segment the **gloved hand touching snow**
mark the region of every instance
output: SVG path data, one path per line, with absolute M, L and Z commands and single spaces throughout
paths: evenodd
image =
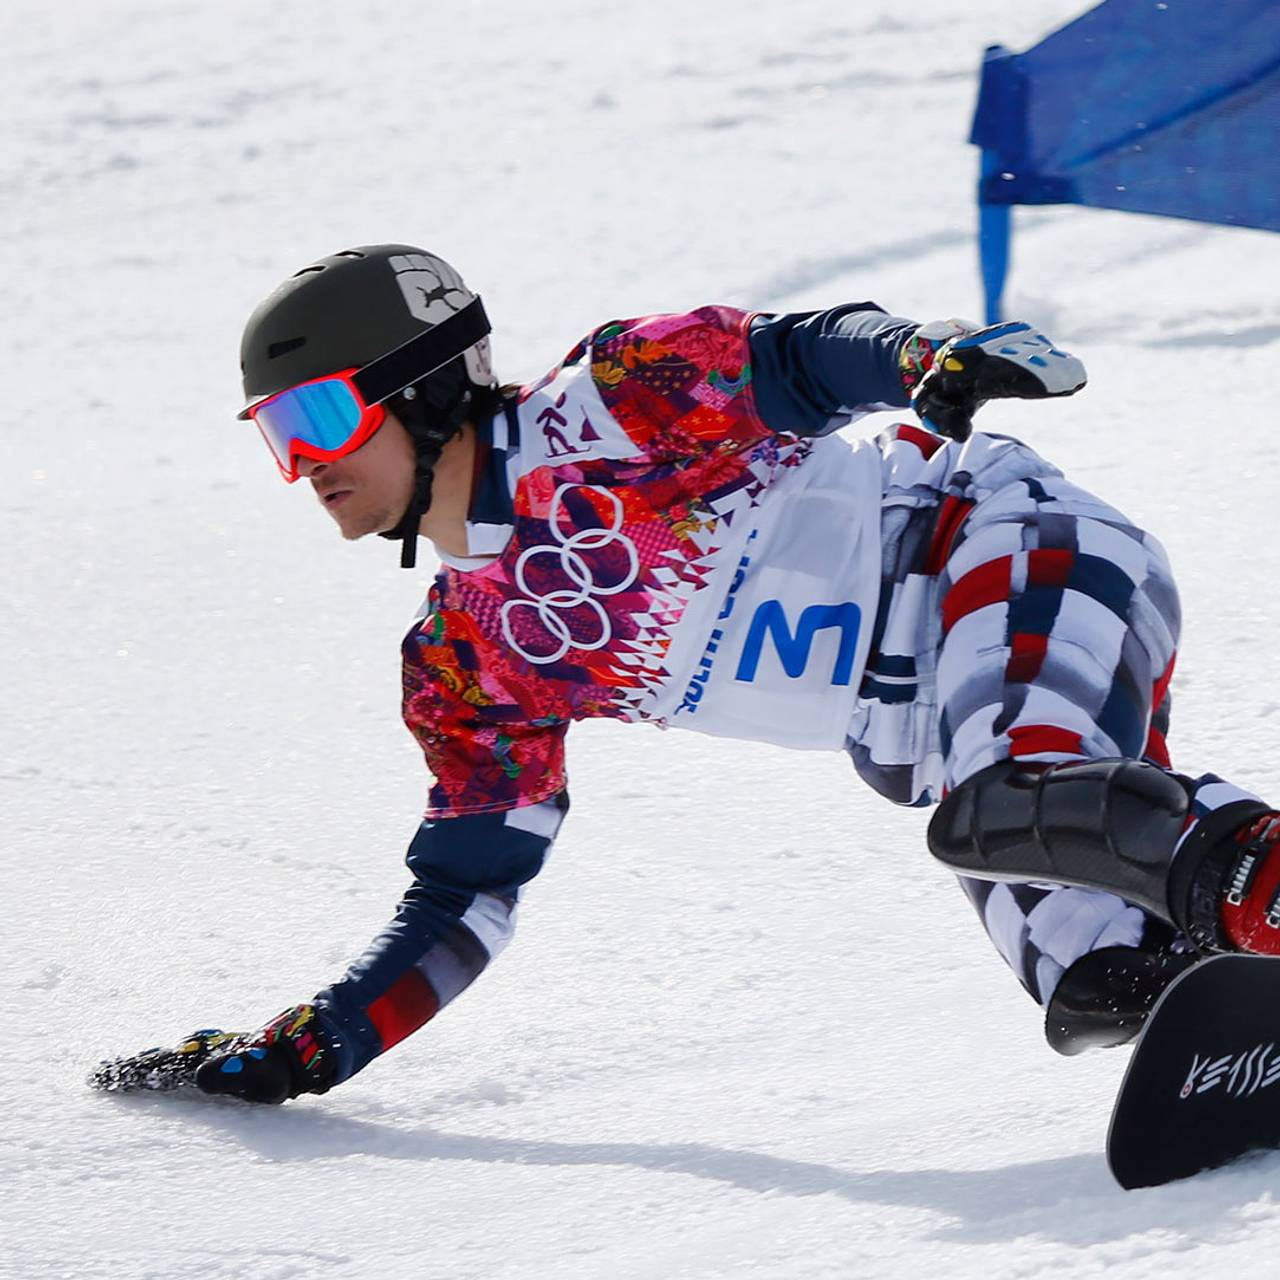
M 245 1041 L 210 1052 L 196 1069 L 193 1081 L 205 1093 L 234 1096 L 246 1101 L 273 1104 L 292 1099 L 303 1093 L 325 1093 L 333 1083 L 333 1056 L 313 1005 L 299 1005 L 281 1014 Z
M 132 1056 L 101 1062 L 87 1080 L 92 1088 L 109 1091 L 171 1090 L 192 1085 L 207 1093 L 267 1104 L 280 1103 L 304 1093 L 324 1093 L 332 1086 L 334 1071 L 334 1055 L 313 1006 L 301 1004 L 282 1013 L 257 1032 L 227 1032 L 211 1028 L 194 1032 L 173 1048 L 153 1048 Z

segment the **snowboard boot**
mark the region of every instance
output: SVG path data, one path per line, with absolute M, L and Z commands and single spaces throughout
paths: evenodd
M 1188 919 L 1198 928 L 1200 945 L 1206 950 L 1280 956 L 1280 814 L 1269 810 L 1239 827 L 1206 851 L 1189 871 Z

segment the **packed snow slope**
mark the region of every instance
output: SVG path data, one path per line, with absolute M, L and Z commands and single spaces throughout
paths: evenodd
M 493 0 L 483 5 L 8 0 L 0 13 L 0 319 L 8 392 L 0 406 L 6 493 L 0 635 L 8 678 L 0 734 L 5 1052 L 0 1059 L 0 1276 L 83 1277 L 758 1278 L 1267 1275 L 1280 1248 L 1279 1155 L 1144 1194 L 1117 1190 L 1102 1161 L 1107 1114 L 1126 1050 L 1060 1060 L 951 879 L 926 856 L 923 813 L 895 810 L 859 785 L 846 761 L 613 724 L 578 726 L 569 739 L 575 808 L 549 867 L 528 892 L 515 945 L 455 1007 L 340 1090 L 273 1111 L 196 1100 L 92 1096 L 82 1082 L 96 1058 L 175 1039 L 197 1026 L 253 1027 L 337 975 L 387 918 L 407 879 L 400 860 L 425 801 L 423 764 L 398 721 L 398 639 L 430 582 L 431 564 L 405 575 L 385 541 L 345 545 L 304 486 L 285 488 L 253 429 L 237 422 L 239 329 L 250 308 L 287 273 L 342 246 L 400 239 L 444 253 L 486 297 L 503 378 L 534 377 L 602 320 L 715 302 L 786 311 L 867 298 L 919 320 L 979 313 L 969 124 L 983 45 L 1027 46 L 1080 10 L 1079 0 L 645 4 Z M 1280 236 L 1062 207 L 1021 212 L 1009 303 L 1087 361 L 1090 388 L 1070 402 L 989 407 L 981 424 L 1022 436 L 1163 538 L 1182 581 L 1187 625 L 1175 689 L 1174 760 L 1280 797 L 1280 691 L 1274 477 Z

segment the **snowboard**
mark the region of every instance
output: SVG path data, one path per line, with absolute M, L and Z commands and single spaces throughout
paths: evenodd
M 1126 1189 L 1156 1186 L 1223 1165 L 1252 1150 L 1280 1148 L 1280 958 L 1225 954 L 1195 964 L 1170 985 L 1153 1008 L 1131 1058 L 1112 1113 L 1107 1142 L 1107 1160 L 1115 1179 Z

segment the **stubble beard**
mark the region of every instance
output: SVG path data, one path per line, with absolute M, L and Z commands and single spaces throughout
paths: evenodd
M 358 511 L 339 510 L 332 513 L 337 521 L 341 535 L 346 541 L 357 541 L 369 535 L 391 530 L 399 523 L 400 517 L 385 507 Z

